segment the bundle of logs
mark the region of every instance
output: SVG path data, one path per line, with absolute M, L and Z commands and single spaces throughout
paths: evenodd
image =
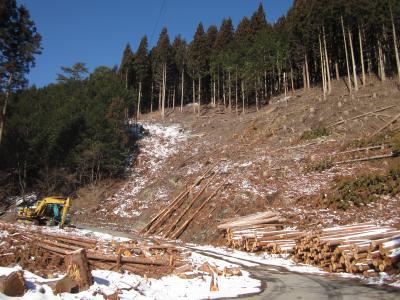
M 252 252 L 261 251 L 265 251 L 272 254 L 278 254 L 291 253 L 295 245 L 295 240 L 303 235 L 301 231 L 289 229 L 283 229 L 285 219 L 280 217 L 276 212 L 263 212 L 241 217 L 237 217 L 230 219 L 223 220 L 217 228 L 226 232 L 225 236 L 227 241 L 228 246 L 237 249 Z
M 225 231 L 227 245 L 235 249 L 251 252 L 262 251 L 271 254 L 289 254 L 295 262 L 300 263 L 310 264 L 331 272 L 339 272 L 360 273 L 367 277 L 377 276 L 379 272 L 384 272 L 397 275 L 400 271 L 400 230 L 389 226 L 378 226 L 372 223 L 366 223 L 329 228 L 308 232 L 289 229 L 284 229 L 284 219 L 274 212 L 263 212 L 241 217 L 237 217 L 223 221 L 217 228 Z
M 310 264 L 320 267 L 327 271 L 334 272 L 339 272 L 360 273 L 368 277 L 377 276 L 379 272 L 384 272 L 394 274 L 399 273 L 400 267 L 400 230 L 387 226 L 379 226 L 372 224 L 365 223 L 324 229 L 317 232 L 311 232 L 299 239 L 296 243 L 292 257 L 295 262 Z
M 159 212 L 140 232 L 145 235 L 158 235 L 166 238 L 177 239 L 182 235 L 189 225 L 199 214 L 202 210 L 212 199 L 219 191 L 226 182 L 216 184 L 216 177 L 218 172 L 215 170 L 218 164 L 217 162 L 210 167 L 188 187 L 169 203 L 169 205 Z M 217 186 L 206 196 L 208 187 L 212 184 Z

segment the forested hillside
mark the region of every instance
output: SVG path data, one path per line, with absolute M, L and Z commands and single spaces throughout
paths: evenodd
M 126 80 L 126 85 L 134 95 L 137 113 L 159 110 L 164 116 L 166 107 L 182 106 L 191 102 L 198 104 L 197 112 L 200 113 L 202 104 L 221 105 L 230 111 L 245 112 L 247 105 L 259 106 L 266 103 L 272 96 L 296 89 L 322 85 L 324 97 L 332 91 L 332 78 L 346 77 L 347 88 L 352 92 L 367 84 L 366 74 L 375 74 L 384 82 L 388 76 L 396 76 L 400 70 L 397 33 L 399 29 L 400 1 L 387 0 L 383 1 L 359 0 L 350 1 L 312 0 L 296 0 L 286 16 L 271 24 L 266 21 L 264 8 L 261 4 L 256 12 L 250 18 L 244 17 L 235 29 L 230 18 L 223 20 L 219 27 L 213 25 L 206 29 L 199 23 L 192 41 L 188 43 L 178 35 L 171 43 L 166 27 L 162 30 L 157 45 L 148 52 L 147 47 L 147 36 L 143 38 L 136 53 L 127 45 L 123 53 L 120 69 Z
M 400 1 L 392 0 L 377 1 L 367 0 L 295 0 L 289 12 L 274 24 L 267 22 L 268 8 L 261 5 L 253 15 L 242 19 L 236 27 L 230 18 L 223 19 L 221 23 L 205 28 L 200 22 L 191 41 L 186 41 L 180 36 L 169 38 L 167 27 L 162 30 L 155 46 L 149 50 L 148 39 L 144 36 L 135 50 L 127 43 L 119 68 L 98 67 L 89 75 L 84 63 L 78 63 L 71 67 L 64 67 L 56 82 L 44 88 L 26 88 L 25 75 L 34 64 L 35 56 L 40 53 L 40 37 L 26 9 L 11 0 L 3 2 L 0 9 L 2 23 L 1 42 L 1 100 L 3 110 L 1 125 L 5 124 L 4 137 L 1 141 L 0 152 L 1 185 L 8 186 L 13 190 L 23 192 L 30 186 L 39 184 L 45 189 L 70 193 L 80 185 L 105 178 L 122 176 L 129 144 L 123 129 L 127 118 L 140 118 L 140 114 L 159 111 L 163 118 L 168 108 L 183 110 L 183 105 L 192 104 L 193 117 L 205 112 L 204 107 L 215 107 L 234 114 L 245 114 L 250 105 L 258 109 L 267 104 L 272 97 L 299 89 L 321 88 L 321 97 L 329 95 L 333 88 L 332 80 L 343 79 L 350 94 L 368 85 L 367 75 L 376 75 L 382 82 L 390 77 L 397 78 L 400 71 L 398 48 L 398 32 L 400 28 Z M 26 45 L 18 50 L 17 45 Z

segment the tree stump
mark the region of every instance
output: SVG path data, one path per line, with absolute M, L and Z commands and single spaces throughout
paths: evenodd
M 78 250 L 70 252 L 65 256 L 65 263 L 67 271 L 67 276 L 69 276 L 72 280 L 76 281 L 79 287 L 79 291 L 83 291 L 88 289 L 93 283 L 93 278 L 90 271 L 87 258 L 85 249 L 78 249 Z
M 22 271 L 15 271 L 8 274 L 10 275 L 4 276 L 0 276 L 0 292 L 8 296 L 12 297 L 23 296 L 26 290 L 26 286 Z

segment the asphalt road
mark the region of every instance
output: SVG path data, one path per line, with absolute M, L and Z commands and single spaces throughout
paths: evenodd
M 290 272 L 284 268 L 280 267 L 261 264 L 255 267 L 249 267 L 236 261 L 230 261 L 229 258 L 235 259 L 235 256 L 225 258 L 219 254 L 211 251 L 202 251 L 194 248 L 190 248 L 191 250 L 210 257 L 234 263 L 240 265 L 245 270 L 251 273 L 254 278 L 259 279 L 262 283 L 262 292 L 257 294 L 242 296 L 241 299 L 249 299 L 256 300 L 260 299 L 275 300 L 300 300 L 298 299 L 313 300 L 371 300 L 373 299 L 382 300 L 400 299 L 400 289 L 385 287 L 374 285 L 367 285 L 355 279 L 342 278 L 338 276 L 334 275 L 327 276 Z

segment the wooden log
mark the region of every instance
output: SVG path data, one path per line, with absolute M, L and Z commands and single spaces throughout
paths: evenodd
M 92 275 L 89 268 L 88 261 L 85 249 L 79 249 L 79 250 L 68 252 L 65 257 L 65 263 L 67 274 L 70 278 L 78 283 L 79 292 L 87 290 L 94 283 Z
M 164 266 L 168 266 L 170 265 L 169 261 L 156 259 L 143 258 L 137 257 L 133 257 L 121 256 L 121 263 L 128 263 L 144 265 Z M 87 251 L 87 256 L 89 260 L 95 260 L 113 262 L 117 262 L 118 258 L 116 255 L 104 255 L 91 252 Z
M 204 192 L 209 185 L 211 184 L 218 173 L 216 172 L 207 182 L 198 193 L 194 196 L 192 200 L 189 204 L 181 213 L 171 225 L 167 228 L 165 233 L 163 235 L 165 238 L 174 230 L 177 225 L 182 219 L 194 204 L 198 199 Z
M 392 119 L 379 129 L 369 136 L 370 138 L 376 135 L 381 132 L 389 126 L 400 118 L 400 114 L 399 114 L 392 118 Z
M 214 197 L 223 186 L 225 184 L 225 180 L 224 182 L 222 182 L 208 198 L 202 203 L 194 213 L 190 216 L 186 222 L 171 235 L 171 238 L 177 239 L 184 231 L 189 224 L 194 218 L 209 201 Z
M 6 275 L 0 276 L 0 293 L 2 293 L 6 295 L 6 296 L 15 297 L 22 296 L 25 294 L 26 288 L 26 284 L 23 275 L 23 271 L 12 271 L 10 274 Z
M 147 234 L 151 234 L 154 230 L 158 226 L 164 222 L 171 214 L 175 209 L 189 193 L 193 188 L 199 184 L 219 163 L 219 160 L 218 162 L 214 164 L 209 168 L 197 179 L 196 179 L 195 183 L 188 188 L 180 194 L 172 201 L 170 205 L 165 208 L 150 221 L 140 232 L 140 233 Z
M 358 115 L 354 117 L 347 119 L 336 122 L 327 126 L 328 129 L 344 123 L 348 121 L 354 120 L 360 118 L 373 114 L 389 109 L 390 109 L 397 106 L 396 105 L 393 105 L 385 107 L 373 111 Z
M 345 164 L 350 163 L 367 161 L 383 159 L 388 158 L 396 157 L 398 155 L 395 153 L 390 153 L 392 154 L 381 155 L 377 156 L 360 158 L 356 159 L 342 161 L 336 162 L 333 163 L 336 165 Z

